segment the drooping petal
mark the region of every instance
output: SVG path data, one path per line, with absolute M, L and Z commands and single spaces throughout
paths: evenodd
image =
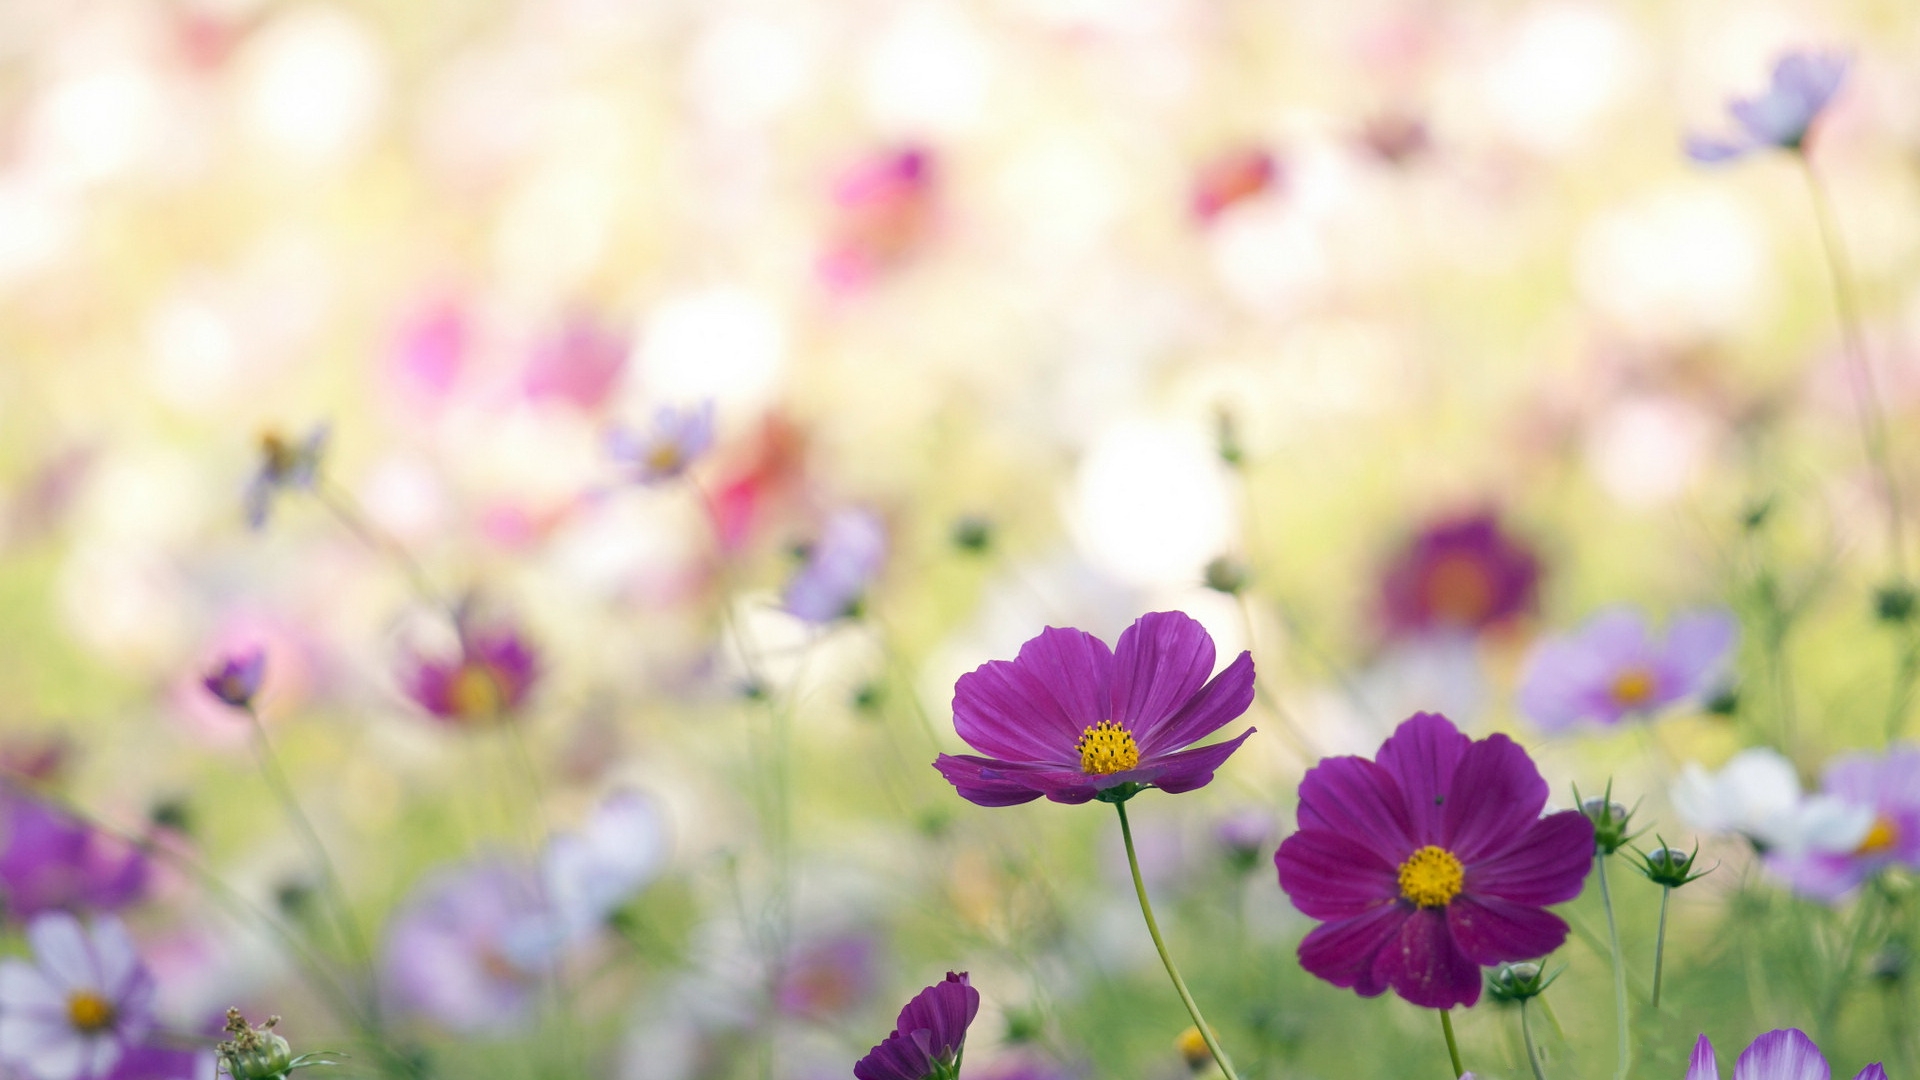
M 1401 997 L 1418 1006 L 1443 1009 L 1472 1005 L 1479 1000 L 1482 979 L 1479 966 L 1461 952 L 1453 940 L 1444 910 L 1437 908 L 1420 908 L 1411 915 L 1374 958 L 1373 976 L 1388 983 Z
M 1406 804 L 1395 779 L 1384 768 L 1364 758 L 1345 756 L 1325 758 L 1307 772 L 1301 783 L 1298 819 L 1301 829 L 1323 829 L 1356 839 L 1389 864 L 1398 865 L 1419 846 L 1413 840 Z
M 1454 774 L 1471 741 L 1441 714 L 1417 713 L 1399 725 L 1377 753 L 1376 762 L 1394 777 L 1405 800 L 1411 838 L 1416 846 L 1441 843 L 1445 797 L 1451 789 Z
M 1274 858 L 1281 886 L 1298 910 L 1312 918 L 1327 920 L 1355 917 L 1382 903 L 1398 900 L 1397 866 L 1384 860 L 1355 837 L 1322 829 L 1311 829 L 1294 833 L 1281 843 Z
M 1733 1080 L 1830 1080 L 1830 1070 L 1828 1064 L 1815 1044 L 1800 1029 L 1775 1029 L 1757 1038 L 1738 1058 L 1733 1073 Z
M 1504 734 L 1473 742 L 1462 756 L 1447 793 L 1442 822 L 1441 845 L 1469 864 L 1488 854 L 1504 850 L 1537 819 L 1548 798 L 1548 786 L 1525 751 Z
M 1702 1033 L 1699 1037 L 1690 1059 L 1690 1066 L 1684 1080 L 1720 1080 L 1714 1050 L 1706 1035 Z
M 955 788 L 962 797 L 978 805 L 991 807 L 1016 805 L 1032 801 L 1043 794 L 1040 790 L 1010 777 L 1008 763 L 972 755 L 950 755 L 942 753 L 933 765 Z
M 1120 634 L 1113 656 L 1109 714 L 1095 718 L 1119 720 L 1142 745 L 1143 752 L 1152 737 L 1205 684 L 1214 667 L 1215 649 L 1212 640 L 1200 623 L 1181 612 L 1146 613 Z
M 1307 934 L 1296 950 L 1299 962 L 1306 971 L 1339 987 L 1350 988 L 1366 997 L 1377 996 L 1387 988 L 1387 980 L 1376 975 L 1375 956 L 1398 937 L 1402 924 L 1412 917 L 1413 909 L 1406 905 L 1394 903 L 1382 905 L 1355 918 L 1324 923 Z
M 1537 820 L 1516 838 L 1510 847 L 1481 861 L 1467 862 L 1464 890 L 1475 895 L 1495 897 L 1516 903 L 1539 906 L 1567 901 L 1579 895 L 1591 866 L 1594 849 L 1594 824 L 1578 811 L 1561 811 Z
M 1153 756 L 1165 750 L 1178 749 L 1208 735 L 1245 713 L 1254 698 L 1254 666 L 1250 653 L 1242 652 L 1232 663 L 1186 701 L 1185 705 L 1162 723 L 1148 730 L 1134 732 L 1143 756 Z
M 1496 898 L 1461 895 L 1447 905 L 1446 918 L 1454 941 L 1461 953 L 1479 965 L 1536 959 L 1546 955 L 1563 944 L 1568 933 L 1568 924 L 1557 916 L 1537 907 L 1518 904 Z
M 1256 729 L 1250 728 L 1236 737 L 1225 741 L 1163 755 L 1143 763 L 1141 767 L 1123 774 L 1129 779 L 1152 784 L 1166 793 L 1178 793 L 1197 789 L 1211 781 L 1214 773 Z
M 1014 661 L 991 661 L 956 681 L 954 704 L 956 732 L 970 745 L 985 754 L 1014 761 L 1078 762 L 1072 746 L 1086 728 L 1106 718 L 1113 657 L 1105 644 L 1084 631 L 1049 627 L 1024 644 Z

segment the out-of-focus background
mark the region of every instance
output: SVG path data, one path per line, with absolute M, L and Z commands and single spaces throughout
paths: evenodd
M 1130 804 L 1173 947 L 1253 1076 L 1399 1075 L 1438 1062 L 1425 1012 L 1336 990 L 1296 969 L 1292 948 L 1308 925 L 1274 884 L 1271 849 L 1290 828 L 1300 774 L 1322 753 L 1365 753 L 1416 708 L 1521 738 L 1556 791 L 1613 786 L 1677 840 L 1665 792 L 1683 761 L 1718 765 L 1746 740 L 1737 720 L 1693 708 L 1633 730 L 1547 738 L 1516 716 L 1514 684 L 1533 637 L 1622 602 L 1660 614 L 1724 604 L 1748 616 L 1742 685 L 1775 671 L 1752 605 L 1791 592 L 1802 768 L 1880 736 L 1890 658 L 1866 598 L 1886 570 L 1884 501 L 1862 455 L 1827 264 L 1798 156 L 1784 152 L 1709 170 L 1681 152 L 1686 132 L 1727 130 L 1726 99 L 1758 92 L 1785 50 L 1837 50 L 1852 67 L 1808 150 L 1830 195 L 1897 452 L 1920 403 L 1920 18 L 1903 2 L 1238 2 L 1234 0 L 406 0 L 4 0 L 0 36 L 0 759 L 29 783 L 128 833 L 159 829 L 224 891 L 164 858 L 125 917 L 157 979 L 164 1026 L 197 1033 L 229 1003 L 278 1014 L 305 1049 L 362 1038 L 256 915 L 313 940 L 325 966 L 375 979 L 426 884 L 478 860 L 525 861 L 549 833 L 585 828 L 609 791 L 642 792 L 663 849 L 617 927 L 478 1013 L 384 991 L 402 1063 L 358 1050 L 350 1075 L 840 1076 L 886 1032 L 901 1001 L 949 969 L 968 969 L 985 1002 L 966 1056 L 968 1075 L 1180 1076 L 1183 1014 L 1141 929 L 1109 814 L 1099 807 L 975 808 L 923 764 L 948 749 L 953 679 L 1055 624 L 1113 637 L 1143 611 L 1183 609 L 1260 668 L 1259 733 L 1204 791 Z M 1729 842 L 1727 872 L 1676 897 L 1672 1008 L 1637 1033 L 1646 1075 L 1677 1074 L 1701 1029 L 1739 1040 L 1797 1016 L 1738 927 L 1750 856 Z M 1481 634 L 1397 625 L 1384 582 L 1425 530 L 1488 520 L 1538 563 L 1536 600 Z M 261 720 L 370 940 L 329 942 L 313 909 L 323 875 L 249 754 L 249 727 L 200 685 L 223 653 L 265 647 Z M 507 627 L 536 658 L 525 699 L 485 726 L 432 715 L 417 679 L 483 627 Z M 1546 1039 L 1559 1076 L 1598 1076 L 1611 1033 L 1605 957 L 1576 933 Z M 715 438 L 682 475 L 647 484 L 606 447 L 609 432 L 707 402 Z M 801 617 L 788 579 L 820 558 L 837 521 L 882 537 L 852 617 Z M 1510 1016 L 1488 1003 L 1458 1018 L 1484 1077 L 1525 1073 Z M 261 477 L 263 435 L 293 446 L 324 424 L 316 478 Z M 1871 998 L 1837 1023 L 1848 1068 L 1889 1050 Z M 1657 891 L 1633 878 L 1626 927 L 1649 942 Z M 1570 907 L 1580 929 L 1603 926 L 1591 895 Z M 248 484 L 268 503 L 261 527 L 246 522 Z

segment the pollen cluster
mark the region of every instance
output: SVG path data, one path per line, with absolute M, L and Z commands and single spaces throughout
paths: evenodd
M 1900 840 L 1899 832 L 1895 824 L 1885 814 L 1876 818 L 1865 836 L 1853 853 L 1858 856 L 1881 854 L 1891 850 Z
M 499 678 L 486 663 L 469 661 L 462 664 L 452 677 L 447 693 L 453 711 L 460 717 L 473 720 L 484 720 L 494 718 L 505 706 L 505 695 Z
M 68 1000 L 68 1019 L 74 1029 L 83 1033 L 92 1033 L 111 1027 L 115 1019 L 115 1010 L 111 1003 L 95 993 L 83 990 L 72 993 Z
M 1651 673 L 1641 668 L 1633 668 L 1619 674 L 1612 683 L 1610 690 L 1616 704 L 1624 708 L 1632 708 L 1644 705 L 1653 697 L 1656 687 L 1655 680 Z
M 1417 849 L 1398 869 L 1398 884 L 1402 898 L 1422 907 L 1443 907 L 1462 891 L 1464 883 L 1464 866 L 1454 854 L 1438 846 L 1428 845 Z
M 1075 745 L 1080 752 L 1082 772 L 1091 775 L 1107 775 L 1135 768 L 1139 761 L 1139 750 L 1131 734 L 1114 721 L 1104 720 L 1087 728 Z

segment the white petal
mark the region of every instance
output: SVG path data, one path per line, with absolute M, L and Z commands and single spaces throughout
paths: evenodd
M 106 997 L 117 1002 L 133 979 L 141 970 L 141 961 L 129 934 L 122 923 L 116 918 L 102 917 L 95 920 L 91 934 L 92 954 L 100 981 L 97 985 Z
M 84 1041 L 84 1064 L 83 1075 L 90 1077 L 99 1077 L 104 1075 L 118 1062 L 124 1051 L 124 1045 L 118 1036 L 110 1034 L 93 1036 Z
M 64 989 L 54 985 L 42 971 L 20 960 L 0 961 L 0 1016 L 19 1010 L 46 1009 L 64 1012 L 67 996 Z
M 36 964 L 57 984 L 66 989 L 80 988 L 97 989 L 101 986 L 98 969 L 91 952 L 85 931 L 77 918 L 65 911 L 40 915 L 28 926 L 27 937 L 34 952 Z
M 41 1023 L 32 1025 L 21 1025 L 21 1034 L 9 1038 L 18 1041 L 17 1047 L 9 1046 L 4 1052 L 5 1059 L 32 1080 L 73 1080 L 81 1074 L 85 1048 L 83 1038 L 64 1024 Z M 0 1025 L 0 1031 L 8 1030 L 6 1025 Z

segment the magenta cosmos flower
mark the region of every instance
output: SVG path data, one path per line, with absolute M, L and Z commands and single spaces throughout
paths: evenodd
M 1729 612 L 1714 610 L 1687 613 L 1674 617 L 1658 640 L 1650 632 L 1646 620 L 1631 609 L 1617 608 L 1597 614 L 1575 633 L 1548 639 L 1534 648 L 1525 665 L 1519 693 L 1520 709 L 1544 731 L 1560 731 L 1584 720 L 1611 726 L 1630 716 L 1647 716 L 1681 704 L 1700 701 L 1722 687 L 1738 632 L 1738 622 Z
M 1831 53 L 1789 52 L 1776 61 L 1767 90 L 1757 97 L 1732 101 L 1727 108 L 1741 130 L 1731 138 L 1716 138 L 1694 135 L 1685 140 L 1687 153 L 1696 162 L 1711 165 L 1733 160 L 1768 147 L 1800 151 L 1814 125 L 1844 83 L 1849 64 L 1847 57 Z
M 1301 912 L 1325 922 L 1305 937 L 1298 950 L 1301 966 L 1318 977 L 1371 998 L 1390 988 L 1415 1005 L 1441 1009 L 1474 1004 L 1481 994 L 1481 966 L 1543 957 L 1564 942 L 1569 926 L 1543 908 L 1578 896 L 1594 853 L 1594 826 L 1576 810 L 1541 816 L 1549 789 L 1524 750 L 1503 734 L 1470 741 L 1443 715 L 1420 713 L 1403 722 L 1371 761 L 1355 756 L 1326 758 L 1307 773 L 1300 788 L 1299 831 L 1284 840 L 1275 856 L 1280 885 Z
M 107 911 L 122 908 L 144 899 L 148 890 L 150 876 L 148 858 L 137 848 L 104 833 L 43 800 L 21 792 L 0 788 L 0 917 L 23 920 L 57 910 Z
M 246 709 L 251 707 L 262 683 L 265 671 L 265 651 L 256 647 L 226 655 L 203 676 L 202 683 L 209 693 L 222 702 L 234 708 Z
M 515 627 L 483 629 L 461 626 L 459 655 L 448 658 L 412 657 L 403 681 L 408 695 L 435 718 L 457 726 L 486 726 L 509 719 L 523 707 L 538 675 L 537 654 Z
M 831 232 L 818 267 L 823 284 L 837 293 L 858 292 L 911 261 L 932 240 L 938 208 L 938 167 L 931 149 L 910 145 L 882 150 L 855 164 L 840 177 L 834 189 Z
M 962 739 L 986 756 L 941 754 L 934 765 L 965 799 L 984 806 L 1015 805 L 1044 796 L 1056 802 L 1119 801 L 1148 786 L 1175 793 L 1200 788 L 1255 729 L 1223 742 L 1184 749 L 1243 714 L 1254 696 L 1254 666 L 1247 651 L 1211 680 L 1215 657 L 1214 643 L 1200 623 L 1177 611 L 1145 614 L 1121 634 L 1114 650 L 1086 631 L 1050 627 L 1023 645 L 1015 661 L 991 661 L 957 680 L 954 700 L 955 728 Z
M 893 1031 L 853 1067 L 856 1080 L 950 1080 L 957 1077 L 967 1031 L 979 1008 L 979 992 L 971 987 L 967 973 L 947 973 L 945 980 L 921 991 L 902 1008 Z
M 1735 1064 L 1733 1080 L 1830 1080 L 1830 1067 L 1816 1045 L 1800 1029 L 1775 1029 L 1756 1038 L 1740 1056 Z M 1711 1042 L 1702 1033 L 1692 1054 L 1686 1080 L 1719 1080 L 1717 1062 Z M 1861 1070 L 1854 1080 L 1887 1080 L 1882 1064 L 1874 1063 Z
M 1859 823 L 1848 848 L 1840 851 L 1808 849 L 1770 853 L 1767 862 L 1769 869 L 1787 879 L 1798 893 L 1829 902 L 1836 901 L 1877 873 L 1892 866 L 1920 868 L 1920 748 L 1901 745 L 1882 757 L 1858 754 L 1837 758 L 1825 771 L 1823 795 L 1849 810 Z
M 1382 579 L 1381 608 L 1390 635 L 1401 636 L 1438 631 L 1479 632 L 1532 612 L 1538 599 L 1539 561 L 1530 548 L 1504 530 L 1493 513 L 1484 511 L 1441 519 L 1425 526 L 1392 561 Z

